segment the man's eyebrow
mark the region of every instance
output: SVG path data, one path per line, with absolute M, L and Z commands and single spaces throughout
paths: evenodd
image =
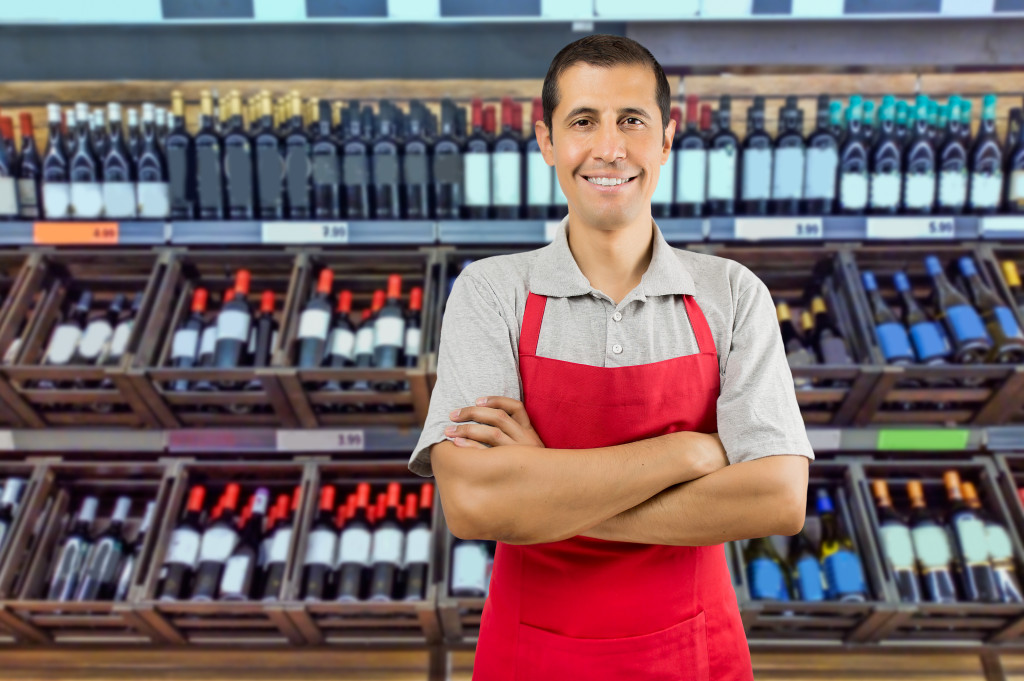
M 629 115 L 640 117 L 651 120 L 651 116 L 643 108 L 629 107 L 618 109 L 618 116 Z M 581 115 L 589 115 L 596 116 L 598 112 L 595 108 L 583 106 L 572 109 L 566 116 L 566 120 L 574 118 Z

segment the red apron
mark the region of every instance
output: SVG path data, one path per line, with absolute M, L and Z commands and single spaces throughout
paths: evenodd
M 530 545 L 498 544 L 475 657 L 473 681 L 700 681 L 753 680 L 750 656 L 722 546 L 690 547 L 614 542 L 577 536 L 563 541 Z M 692 296 L 684 295 L 684 303 L 699 346 L 699 353 L 644 365 L 603 368 L 535 356 L 546 297 L 528 294 L 519 349 L 524 402 L 532 424 L 547 447 L 580 449 L 613 446 L 678 431 L 717 432 L 716 405 L 720 387 L 716 347 L 705 317 Z

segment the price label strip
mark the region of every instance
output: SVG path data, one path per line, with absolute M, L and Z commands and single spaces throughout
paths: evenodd
M 951 240 L 955 238 L 955 223 L 953 218 L 937 218 L 933 217 L 915 218 L 904 217 L 894 218 L 872 218 L 867 218 L 867 238 L 879 240 Z
M 359 429 L 308 430 L 298 429 L 294 430 L 277 430 L 277 451 L 330 452 L 353 452 L 364 451 L 366 447 L 365 430 Z
M 1024 238 L 1024 216 L 999 216 L 995 217 L 982 217 L 980 220 L 980 231 L 983 236 L 993 235 L 997 237 L 1006 237 L 1011 236 L 1019 238 Z
M 310 221 L 306 222 L 261 222 L 261 242 L 265 244 L 313 244 L 340 245 L 349 243 L 349 226 L 347 222 L 323 222 Z
M 734 223 L 734 238 L 748 241 L 771 240 L 821 240 L 824 234 L 822 218 L 737 218 Z
M 33 243 L 39 245 L 117 245 L 119 241 L 119 223 L 115 222 L 34 222 L 33 227 Z

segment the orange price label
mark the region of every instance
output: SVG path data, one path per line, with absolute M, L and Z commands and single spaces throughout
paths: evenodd
M 115 222 L 35 222 L 34 226 L 33 239 L 34 243 L 40 245 L 116 245 L 119 240 L 119 224 Z

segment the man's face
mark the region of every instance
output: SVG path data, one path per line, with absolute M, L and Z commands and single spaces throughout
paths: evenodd
M 554 165 L 559 182 L 573 212 L 588 224 L 604 229 L 614 229 L 626 226 L 634 219 L 650 211 L 650 202 L 658 181 L 661 165 L 668 160 L 676 124 L 671 120 L 663 135 L 662 121 L 655 97 L 656 83 L 652 69 L 642 65 L 621 65 L 605 68 L 578 62 L 565 71 L 558 81 L 559 103 L 552 114 L 551 139 L 542 121 L 536 124 L 537 138 L 547 163 Z

